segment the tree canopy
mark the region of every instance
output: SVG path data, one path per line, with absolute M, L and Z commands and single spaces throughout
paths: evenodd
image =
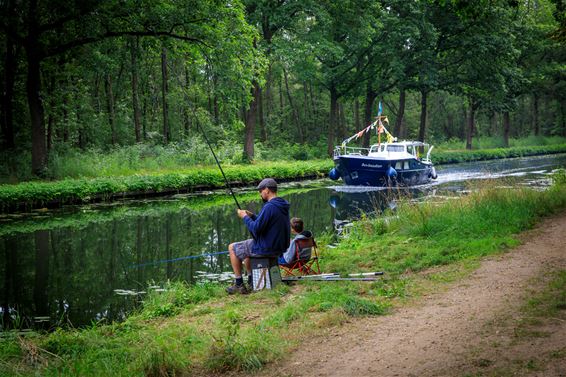
M 368 124 L 376 113 L 376 100 L 381 100 L 398 136 L 440 142 L 455 138 L 464 140 L 470 149 L 476 136 L 499 136 L 508 144 L 508 138 L 532 135 L 566 135 L 566 84 L 565 11 L 563 1 L 445 0 L 341 0 L 337 1 L 283 0 L 220 0 L 116 1 L 2 0 L 0 38 L 2 93 L 0 112 L 2 153 L 29 156 L 29 168 L 40 177 L 49 167 L 50 156 L 70 149 L 107 148 L 143 143 L 195 143 L 200 137 L 196 126 L 201 126 L 213 142 L 228 140 L 241 148 L 246 160 L 254 159 L 254 144 L 270 148 L 295 144 L 315 147 L 323 153 L 331 153 L 335 143 Z

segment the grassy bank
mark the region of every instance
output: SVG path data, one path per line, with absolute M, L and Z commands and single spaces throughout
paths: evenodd
M 146 195 L 185 192 L 191 192 L 201 190 L 224 188 L 225 184 L 221 173 L 216 166 L 199 166 L 171 173 L 123 176 L 117 177 L 104 177 L 89 179 L 69 179 L 51 182 L 27 182 L 14 185 L 0 185 L 0 210 L 6 211 L 18 208 L 34 208 L 57 205 L 90 202 L 130 196 L 142 196 Z M 276 162 L 265 165 L 252 165 L 226 166 L 224 170 L 227 178 L 233 186 L 254 185 L 266 176 L 276 177 L 280 180 L 291 180 L 309 177 L 322 177 L 330 168 L 333 161 L 298 161 L 296 162 Z
M 566 144 L 555 144 L 557 145 L 533 146 L 521 146 L 509 148 L 477 149 L 479 150 L 462 150 L 433 152 L 432 159 L 434 163 L 439 165 L 444 164 L 475 161 L 520 157 L 561 153 L 566 153 Z
M 87 376 L 155 376 L 181 374 L 204 374 L 221 371 L 260 368 L 268 362 L 281 358 L 288 350 L 296 348 L 306 338 L 357 316 L 380 315 L 405 297 L 417 294 L 424 279 L 446 280 L 451 275 L 433 274 L 422 275 L 411 273 L 443 265 L 472 265 L 483 256 L 504 251 L 518 243 L 516 234 L 532 227 L 540 218 L 566 208 L 566 173 L 556 174 L 557 184 L 547 192 L 487 188 L 463 198 L 442 203 L 410 204 L 401 205 L 394 217 L 358 221 L 335 249 L 322 247 L 321 263 L 324 271 L 384 270 L 387 274 L 385 279 L 372 283 L 309 283 L 246 296 L 226 297 L 221 285 L 186 286 L 182 284 L 169 285 L 166 292 L 149 294 L 142 309 L 120 324 L 95 324 L 84 330 L 61 330 L 48 334 L 34 334 L 19 338 L 16 334 L 5 334 L 0 340 L 0 375 Z
M 141 205 L 118 205 L 98 211 L 77 211 L 61 215 L 50 211 L 45 212 L 46 216 L 41 217 L 41 211 L 34 216 L 26 216 L 22 218 L 16 218 L 2 224 L 0 228 L 0 237 L 9 235 L 28 234 L 38 231 L 52 230 L 70 227 L 81 228 L 93 223 L 100 224 L 115 221 L 120 221 L 130 218 L 137 218 L 141 216 L 157 217 L 179 212 L 186 211 L 193 213 L 205 211 L 223 205 L 235 205 L 232 197 L 223 193 L 217 193 L 213 195 L 199 195 L 191 196 L 183 200 L 176 200 L 150 201 Z M 278 194 L 282 197 L 311 190 L 313 186 L 309 184 L 309 188 L 282 188 Z M 238 193 L 238 200 L 241 205 L 258 199 L 257 192 Z
M 108 201 L 116 198 L 135 197 L 222 188 L 225 184 L 222 175 L 216 166 L 199 166 L 173 171 L 143 172 L 121 176 L 102 176 L 94 178 L 65 179 L 54 181 L 37 181 L 8 185 L 0 185 L 0 211 L 4 212 L 25 209 L 60 206 L 65 204 L 86 203 L 94 201 Z M 234 186 L 254 185 L 266 176 L 274 177 L 279 180 L 295 180 L 307 177 L 324 177 L 333 166 L 332 159 L 320 160 L 279 162 L 265 162 L 249 165 L 229 165 L 224 167 L 227 178 Z M 441 164 L 558 153 L 566 153 L 566 144 L 544 146 L 464 151 L 441 151 L 433 154 L 433 161 L 437 164 Z

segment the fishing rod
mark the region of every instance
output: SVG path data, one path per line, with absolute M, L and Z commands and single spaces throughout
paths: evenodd
M 305 279 L 305 276 L 292 276 L 288 277 L 282 278 L 281 279 L 283 282 L 288 281 L 302 281 L 300 280 L 309 281 L 377 281 L 380 279 L 374 278 L 343 278 L 335 276 L 320 276 L 308 279 Z
M 196 122 L 198 128 L 210 150 L 223 177 L 227 187 L 229 190 L 237 206 L 240 211 L 242 209 L 230 185 L 228 180 L 214 151 L 204 131 L 201 126 L 199 120 L 198 122 L 198 118 Z M 190 102 L 190 98 L 186 92 L 184 87 L 177 76 L 173 75 L 176 79 L 178 84 L 186 98 L 189 104 Z M 192 108 L 193 114 L 196 118 L 195 110 L 193 106 Z M 169 68 L 173 71 L 170 65 Z
M 228 251 L 221 251 L 217 252 L 207 253 L 202 254 L 180 257 L 172 259 L 166 259 L 154 261 L 147 262 L 139 264 L 129 266 L 128 268 L 136 268 L 153 265 L 164 263 L 173 262 L 184 260 L 194 259 L 203 257 L 219 255 L 226 254 L 228 254 Z
M 384 272 L 367 272 L 365 273 L 356 273 L 348 274 L 348 277 L 342 277 L 337 273 L 330 273 L 315 275 L 294 276 L 284 277 L 282 279 L 283 282 L 300 281 L 375 281 L 380 280 L 374 277 L 384 275 Z
M 199 130 L 203 136 L 215 160 L 218 167 L 221 172 L 226 184 L 226 185 L 230 192 L 237 206 L 240 211 L 242 209 L 231 187 L 216 155 L 206 135 L 201 126 L 199 121 L 197 121 L 197 126 Z M 184 91 L 182 92 L 186 94 Z

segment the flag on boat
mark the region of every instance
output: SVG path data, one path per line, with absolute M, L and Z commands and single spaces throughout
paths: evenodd
M 378 106 L 378 117 L 381 116 L 382 112 L 382 105 L 381 101 L 379 101 Z

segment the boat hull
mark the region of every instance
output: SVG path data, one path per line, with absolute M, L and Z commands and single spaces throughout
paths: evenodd
M 335 168 L 346 185 L 367 186 L 383 186 L 396 185 L 411 186 L 429 183 L 435 174 L 432 164 L 421 161 L 415 158 L 407 159 L 393 159 L 395 160 L 377 159 L 366 156 L 362 156 L 343 155 L 334 158 Z

